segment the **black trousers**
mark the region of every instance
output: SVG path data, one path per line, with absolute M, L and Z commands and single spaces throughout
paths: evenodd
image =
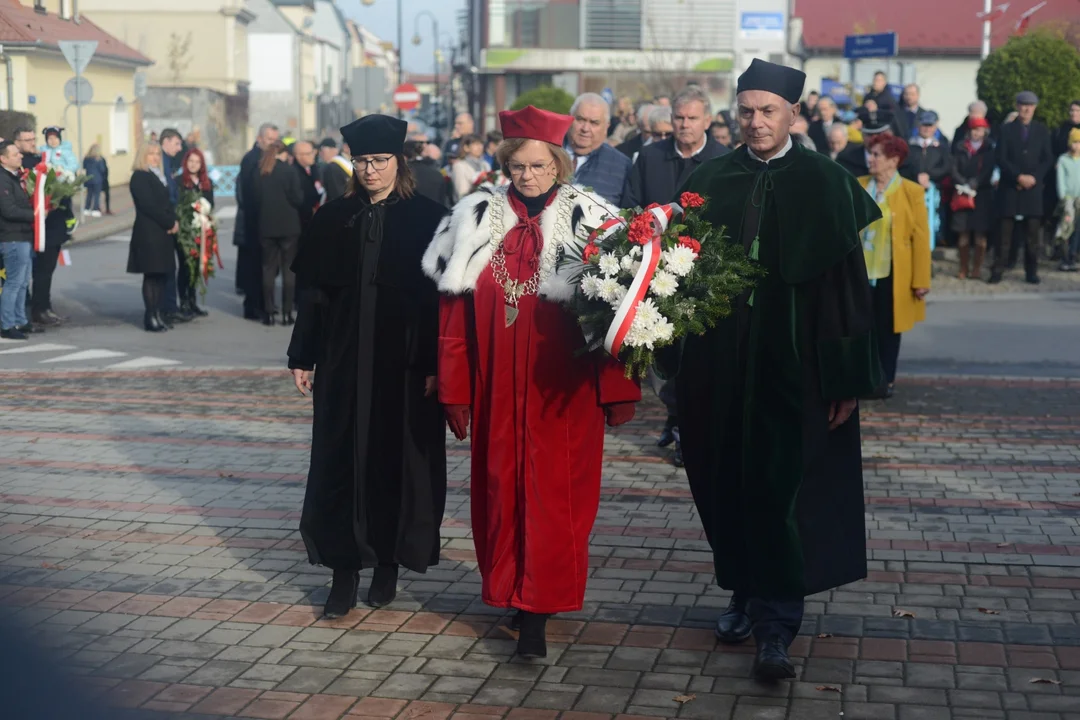
M 32 273 L 32 293 L 30 299 L 30 311 L 32 317 L 51 309 L 51 287 L 54 273 L 57 266 L 61 245 L 47 245 L 44 251 L 39 253 L 34 253 Z
M 250 241 L 238 247 L 237 268 L 238 284 L 245 294 L 243 304 L 245 315 L 252 316 L 262 315 L 263 307 L 262 274 L 262 251 L 260 246 L 256 243 Z
M 101 190 L 104 196 L 104 204 L 106 213 L 111 213 L 111 205 L 110 188 L 108 182 L 104 182 Z
M 893 277 L 889 277 L 877 280 L 872 290 L 873 309 L 878 349 L 880 358 L 887 382 L 891 384 L 895 382 L 897 372 L 898 358 L 901 342 L 901 335 L 894 331 Z
M 280 271 L 282 279 L 282 300 L 281 309 L 283 314 L 293 313 L 295 286 L 295 275 L 290 269 L 297 252 L 299 236 L 264 237 L 260 239 L 262 254 L 262 283 L 264 312 L 272 312 L 275 305 L 274 299 L 275 279 Z
M 732 599 L 738 604 L 743 604 L 746 612 L 753 623 L 753 635 L 759 643 L 774 637 L 780 637 L 789 647 L 801 628 L 806 603 L 803 599 L 791 600 L 770 600 L 752 597 L 745 597 L 736 591 Z
M 1002 218 L 1001 244 L 995 255 L 993 273 L 1003 273 L 1006 268 L 1006 262 L 1014 262 L 1016 257 L 1010 245 L 1013 240 L 1014 227 L 1019 223 L 1024 231 L 1024 263 L 1025 271 L 1028 276 L 1037 275 L 1039 250 L 1041 242 L 1042 228 L 1042 219 L 1037 217 L 1025 217 L 1019 221 L 1011 217 Z

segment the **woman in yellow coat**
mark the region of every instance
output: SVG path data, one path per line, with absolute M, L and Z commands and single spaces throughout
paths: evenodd
M 883 396 L 891 398 L 895 381 L 901 335 L 926 317 L 925 299 L 930 290 L 931 266 L 930 231 L 923 189 L 920 185 L 902 178 L 897 171 L 908 155 L 908 143 L 890 133 L 873 138 L 868 157 L 869 175 L 859 179 L 860 183 L 874 198 L 882 212 L 882 217 L 863 231 L 864 252 L 868 273 L 873 289 L 874 310 L 879 352 L 887 383 Z

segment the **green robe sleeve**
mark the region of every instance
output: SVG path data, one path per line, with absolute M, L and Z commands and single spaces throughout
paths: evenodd
M 837 264 L 825 272 L 818 282 L 818 314 L 816 346 L 821 394 L 826 401 L 837 401 L 865 397 L 879 390 L 884 382 L 875 336 L 871 294 L 863 253 L 860 247 L 853 250 Z

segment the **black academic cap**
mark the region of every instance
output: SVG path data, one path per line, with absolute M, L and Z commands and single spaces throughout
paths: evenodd
M 386 115 L 375 114 L 366 116 L 340 128 L 344 141 L 348 146 L 353 157 L 377 154 L 402 154 L 408 126 L 406 122 Z
M 770 92 L 793 104 L 800 102 L 805 82 L 806 76 L 804 72 L 785 66 L 765 61 L 755 58 L 748 69 L 739 77 L 737 87 L 737 94 L 745 91 L 758 90 Z

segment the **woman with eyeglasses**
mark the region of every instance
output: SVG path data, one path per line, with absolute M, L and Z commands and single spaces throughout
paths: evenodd
M 305 200 L 299 177 L 290 163 L 287 148 L 282 142 L 276 140 L 263 151 L 255 186 L 259 205 L 259 233 L 262 258 L 263 325 L 275 325 L 275 280 L 280 271 L 282 278 L 282 325 L 293 325 L 293 302 L 295 287 L 295 276 L 290 268 L 297 252 L 301 227 L 299 210 Z
M 472 434 L 471 473 L 471 520 L 485 604 L 517 611 L 510 627 L 520 630 L 517 653 L 524 658 L 546 657 L 546 620 L 551 614 L 581 610 L 587 580 L 589 535 L 598 511 L 605 421 L 612 427 L 631 421 L 641 392 L 615 361 L 579 352 L 586 345 L 581 329 L 564 304 L 575 295 L 574 266 L 588 233 L 618 211 L 587 191 L 567 184 L 573 173 L 570 159 L 561 146 L 573 118 L 529 107 L 520 111 L 499 113 L 504 138 L 495 156 L 512 185 L 478 190 L 459 202 L 435 235 L 422 266 L 443 293 L 440 316 L 438 387 L 451 429 L 460 441 Z
M 340 129 L 352 152 L 353 173 L 344 196 L 322 206 L 315 215 L 293 267 L 305 289 L 288 353 L 295 384 L 302 395 L 314 390 L 314 415 L 310 467 L 300 530 L 311 562 L 333 569 L 333 582 L 324 610 L 326 618 L 343 617 L 356 605 L 361 570 L 373 569 L 366 602 L 373 608 L 389 604 L 396 596 L 399 566 L 421 574 L 439 561 L 440 531 L 446 492 L 445 421 L 436 394 L 438 294 L 435 284 L 421 272 L 421 257 L 447 209 L 417 193 L 404 151 L 407 123 L 384 115 L 369 115 Z

